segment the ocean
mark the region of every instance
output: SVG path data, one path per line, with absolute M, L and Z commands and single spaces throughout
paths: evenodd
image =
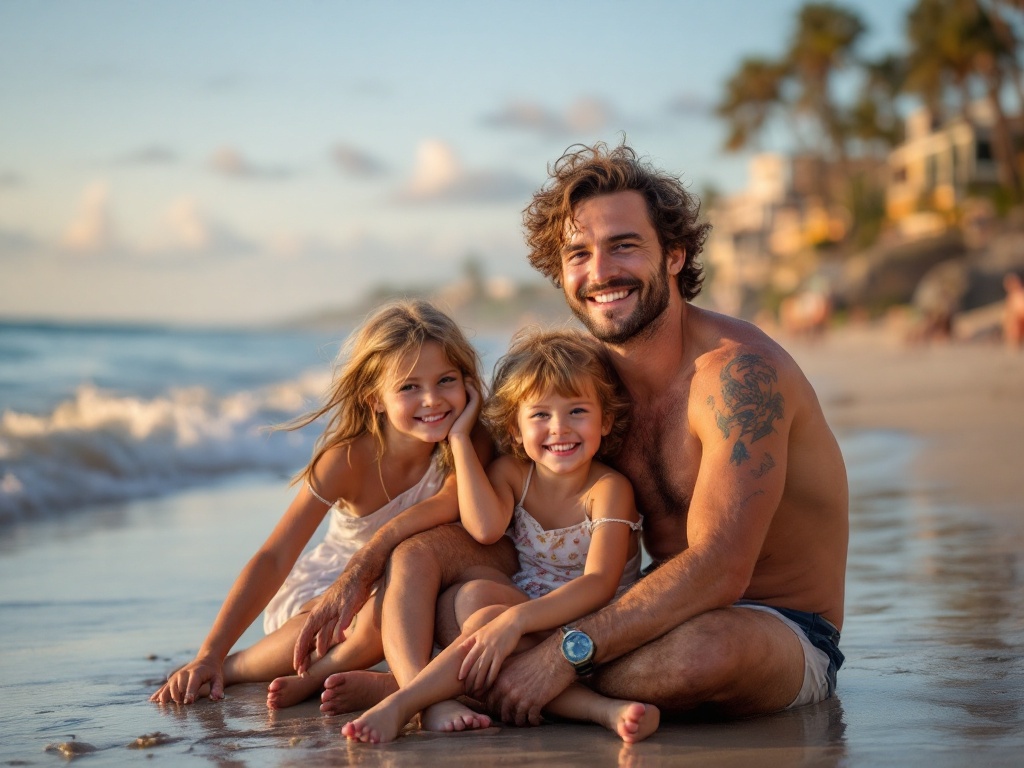
M 273 429 L 317 405 L 330 380 L 333 365 L 349 327 L 331 333 L 297 330 L 211 330 L 145 326 L 2 322 L 0 332 L 0 525 L 47 520 L 107 504 L 160 496 L 254 472 L 289 477 L 306 463 L 319 430 L 313 425 L 295 433 Z M 491 358 L 498 342 L 485 338 L 478 343 Z

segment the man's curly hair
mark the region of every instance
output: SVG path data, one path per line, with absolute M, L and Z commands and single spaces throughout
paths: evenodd
M 663 251 L 679 248 L 685 250 L 685 264 L 678 276 L 679 291 L 689 301 L 700 293 L 704 270 L 698 259 L 711 228 L 709 223 L 699 221 L 700 202 L 696 195 L 687 192 L 679 178 L 656 169 L 648 162 L 639 158 L 634 150 L 625 144 L 610 148 L 602 141 L 593 146 L 573 145 L 549 170 L 549 182 L 536 193 L 522 215 L 531 265 L 550 279 L 556 286 L 561 287 L 562 264 L 561 251 L 576 207 L 580 202 L 596 196 L 626 191 L 637 191 L 644 197 L 652 225 L 656 231 Z

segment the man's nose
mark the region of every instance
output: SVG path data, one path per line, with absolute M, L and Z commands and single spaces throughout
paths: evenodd
M 614 258 L 610 251 L 604 248 L 598 248 L 594 252 L 590 261 L 590 273 L 589 277 L 592 284 L 602 284 L 614 277 L 619 276 L 620 272 L 620 266 Z

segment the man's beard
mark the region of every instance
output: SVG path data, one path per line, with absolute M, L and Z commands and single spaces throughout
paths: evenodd
M 592 286 L 587 285 L 581 286 L 573 297 L 566 295 L 569 308 L 586 327 L 592 335 L 602 342 L 615 345 L 620 345 L 649 329 L 653 332 L 653 324 L 668 307 L 670 294 L 668 282 L 670 278 L 666 268 L 651 284 L 646 284 L 634 278 L 616 278 L 601 284 Z M 587 309 L 587 296 L 592 293 L 617 289 L 636 290 L 637 303 L 632 313 L 610 326 L 601 324 Z M 605 314 L 605 320 L 612 320 Z

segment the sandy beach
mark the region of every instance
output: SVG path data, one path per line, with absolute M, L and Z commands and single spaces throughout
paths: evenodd
M 343 718 L 322 718 L 314 701 L 281 713 L 267 713 L 262 685 L 235 686 L 224 702 L 162 708 L 145 700 L 167 671 L 191 656 L 237 571 L 270 529 L 291 495 L 284 478 L 263 476 L 4 531 L 0 545 L 0 645 L 0 754 L 4 765 L 57 765 L 66 759 L 58 749 L 81 752 L 82 765 L 134 765 L 149 757 L 165 764 L 253 766 L 584 765 L 660 766 L 665 765 L 938 766 L 1017 765 L 1024 742 L 1024 511 L 1016 480 L 1024 468 L 1024 354 L 1012 355 L 998 345 L 952 344 L 910 347 L 882 326 L 862 326 L 831 333 L 820 340 L 783 340 L 815 384 L 845 453 L 851 480 L 851 535 L 846 622 L 841 647 L 846 655 L 837 698 L 819 705 L 737 723 L 665 723 L 651 739 L 628 748 L 597 726 L 559 724 L 529 729 L 502 727 L 464 735 L 413 734 L 389 746 L 350 745 L 338 735 Z

